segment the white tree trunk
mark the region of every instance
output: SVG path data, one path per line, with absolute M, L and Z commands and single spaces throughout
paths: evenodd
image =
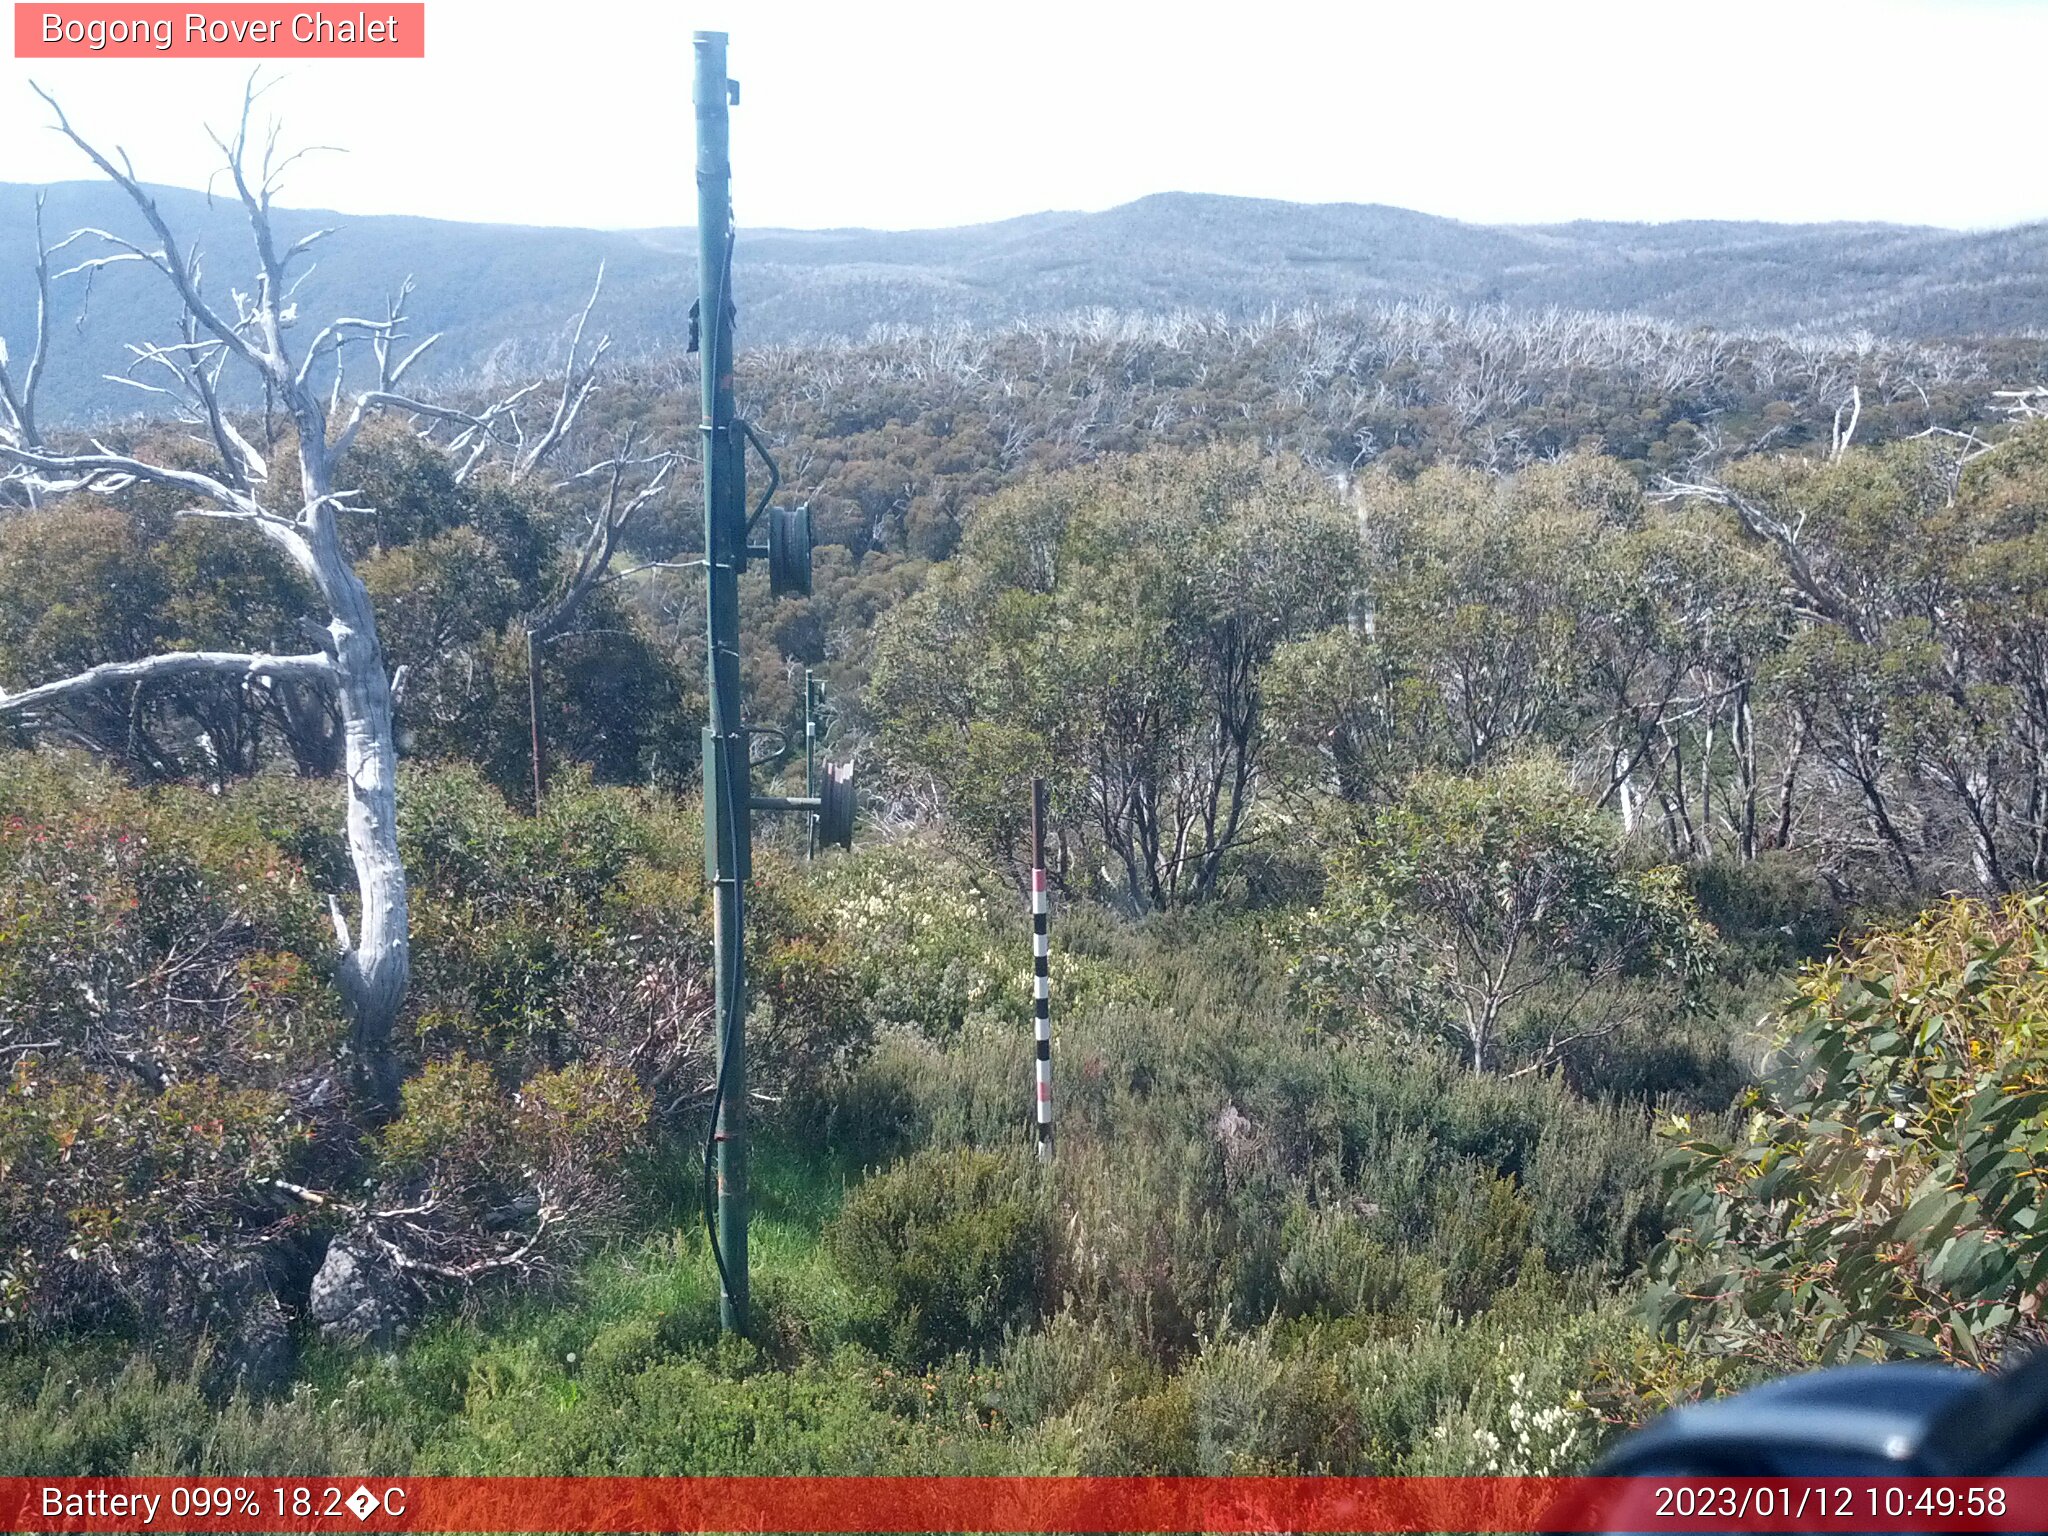
M 313 550 L 318 580 L 333 616 L 328 628 L 333 638 L 336 694 L 343 725 L 347 844 L 357 879 L 359 911 L 353 942 L 336 903 L 334 914 L 341 951 L 340 978 L 353 1018 L 352 1042 L 361 1068 L 377 1097 L 388 1099 L 396 1090 L 397 1076 L 390 1048 L 391 1033 L 409 984 L 408 893 L 397 837 L 395 737 L 391 688 L 367 591 L 340 548 L 330 521 Z

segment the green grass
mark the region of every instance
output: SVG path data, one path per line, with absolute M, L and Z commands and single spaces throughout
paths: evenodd
M 656 1186 L 655 1231 L 592 1257 L 566 1283 L 543 1292 L 504 1292 L 465 1308 L 436 1312 L 395 1351 L 382 1357 L 310 1339 L 297 1378 L 320 1399 L 400 1427 L 416 1443 L 428 1443 L 462 1415 L 471 1395 L 517 1387 L 572 1402 L 595 1344 L 645 1327 L 679 1350 L 710 1350 L 718 1333 L 718 1286 L 698 1201 L 698 1164 L 691 1148 Z M 771 1138 L 753 1148 L 754 1208 L 748 1228 L 757 1331 L 769 1353 L 787 1356 L 835 1343 L 852 1311 L 852 1298 L 819 1238 L 858 1174 L 842 1162 Z

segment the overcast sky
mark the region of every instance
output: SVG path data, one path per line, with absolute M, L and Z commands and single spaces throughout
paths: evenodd
M 2048 181 L 2031 149 L 2048 33 L 2048 0 L 1266 0 L 1241 5 L 995 0 L 724 0 L 429 0 L 425 61 L 291 61 L 269 95 L 293 141 L 345 147 L 293 167 L 284 203 L 369 212 L 616 228 L 692 222 L 690 36 L 695 27 L 727 29 L 744 99 L 733 124 L 736 212 L 754 225 L 941 227 L 1051 209 L 1098 209 L 1167 189 L 1397 205 L 1478 221 L 1711 218 L 1876 219 L 1981 228 L 2048 217 Z M 247 64 L 172 58 L 137 61 L 0 60 L 0 180 L 40 183 L 88 174 L 27 87 L 33 72 L 90 135 L 127 146 L 146 179 L 203 186 L 213 162 L 201 124 L 230 116 Z

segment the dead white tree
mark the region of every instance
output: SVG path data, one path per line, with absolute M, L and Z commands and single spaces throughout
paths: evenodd
M 386 373 L 397 325 L 413 286 L 409 277 L 391 307 L 392 324 L 377 324 L 367 332 L 379 370 L 379 384 L 356 397 L 355 406 L 338 442 L 344 450 L 366 419 L 378 411 L 407 415 L 421 438 L 439 447 L 456 462 L 454 483 L 465 484 L 484 466 L 501 462 L 505 478 L 516 485 L 541 469 L 567 441 L 585 404 L 595 392 L 601 363 L 611 347 L 610 335 L 600 335 L 587 352 L 583 346 L 588 323 L 602 291 L 604 268 L 601 264 L 590 295 L 573 324 L 559 396 L 545 425 L 536 436 L 528 433 L 520 412 L 548 381 L 538 377 L 494 402 L 471 411 L 448 403 L 431 403 L 397 391 L 395 385 L 411 362 L 440 336 L 431 336 Z M 337 388 L 339 353 L 353 339 L 348 327 L 372 326 L 371 322 L 342 320 L 321 333 L 314 346 L 329 343 L 337 353 Z
M 583 538 L 576 547 L 573 566 L 563 589 L 526 620 L 531 782 L 536 813 L 545 799 L 548 759 L 543 712 L 542 651 L 547 644 L 569 632 L 592 590 L 617 576 L 610 568 L 624 536 L 637 515 L 664 494 L 683 455 L 675 449 L 636 456 L 634 435 L 629 429 L 618 452 L 567 478 L 557 490 L 594 482 L 603 488 Z M 577 347 L 572 343 L 570 373 L 573 378 Z M 564 402 L 570 397 L 565 379 Z
M 229 360 L 248 370 L 283 405 L 297 431 L 297 508 L 273 511 L 260 494 L 271 488 L 269 463 L 242 435 L 222 425 L 215 435 L 220 461 L 213 471 L 171 467 L 113 451 L 95 439 L 87 452 L 60 452 L 16 429 L 0 440 L 9 478 L 47 494 L 76 490 L 117 491 L 139 482 L 171 486 L 195 499 L 177 515 L 246 525 L 279 549 L 312 585 L 326 609 L 326 622 L 306 621 L 317 649 L 295 656 L 178 652 L 100 668 L 0 697 L 0 716 L 30 716 L 47 704 L 115 682 L 205 671 L 244 678 L 257 686 L 282 677 L 319 681 L 334 690 L 343 729 L 347 839 L 357 881 L 357 919 L 353 935 L 339 897 L 328 897 L 339 953 L 338 978 L 352 1017 L 355 1063 L 375 1095 L 386 1096 L 395 1088 L 389 1033 L 410 981 L 406 881 L 397 843 L 392 693 L 369 596 L 342 544 L 337 520 L 345 495 L 335 478 L 356 427 L 373 402 L 361 398 L 340 437 L 330 437 L 330 406 L 309 378 L 316 359 L 343 337 L 389 339 L 397 323 L 347 319 L 328 325 L 296 359 L 287 334 L 296 319 L 288 271 L 326 231 L 315 232 L 280 250 L 270 212 L 281 163 L 274 126 L 259 151 L 250 141 L 253 81 L 232 141 L 216 138 L 250 226 L 257 267 L 252 291 L 233 293 L 225 310 L 203 290 L 199 252 L 181 244 L 123 150 L 118 165 L 76 130 L 54 98 L 37 86 L 63 134 L 130 198 L 154 237 L 154 246 L 101 229 L 80 230 L 66 244 L 94 242 L 101 251 L 73 271 L 139 261 L 163 274 L 183 307 L 184 340 L 141 349 L 140 358 L 167 368 L 214 423 L 224 423 L 213 385 Z M 387 392 L 425 350 L 425 342 L 403 358 L 380 366 L 380 391 Z
M 339 896 L 328 897 L 338 955 L 338 980 L 351 1016 L 354 1066 L 372 1096 L 388 1103 L 397 1088 L 390 1034 L 409 984 L 408 900 L 396 828 L 394 699 L 370 598 L 346 551 L 338 520 L 361 510 L 339 477 L 364 423 L 383 412 L 406 417 L 458 457 L 463 478 L 502 449 L 514 479 L 534 472 L 562 445 L 591 391 L 606 342 L 586 353 L 580 344 L 590 305 L 580 315 L 560 397 L 540 435 L 531 438 L 519 425 L 519 404 L 540 382 L 476 411 L 440 405 L 401 392 L 402 383 L 439 336 L 407 344 L 408 279 L 381 318 L 344 316 L 327 323 L 300 350 L 292 340 L 300 324 L 293 271 L 328 229 L 281 244 L 271 214 L 281 174 L 298 155 L 280 155 L 277 125 L 252 140 L 251 117 L 259 91 L 252 79 L 232 139 L 213 135 L 248 222 L 257 270 L 249 291 L 231 290 L 227 306 L 205 291 L 199 251 L 180 242 L 122 149 L 111 158 L 76 130 L 54 97 L 37 86 L 60 131 L 127 195 L 151 233 L 140 242 L 98 227 L 79 230 L 53 248 L 38 241 L 38 282 L 44 316 L 23 377 L 0 376 L 0 486 L 31 499 L 74 491 L 117 492 L 138 483 L 168 486 L 192 498 L 177 516 L 245 525 L 274 545 L 311 584 L 325 612 L 301 620 L 314 648 L 300 655 L 178 652 L 107 665 L 0 696 L 0 716 L 34 724 L 42 711 L 111 685 L 202 673 L 239 679 L 256 688 L 311 682 L 331 692 L 339 720 L 346 791 L 345 832 L 357 886 L 353 931 Z M 114 450 L 95 438 L 84 452 L 53 447 L 34 419 L 34 394 L 47 350 L 48 285 L 55 279 L 134 262 L 152 268 L 171 286 L 183 313 L 178 342 L 131 346 L 132 365 L 118 380 L 172 399 L 184 420 L 203 427 L 216 462 L 206 470 L 176 467 Z M 236 428 L 221 404 L 222 374 L 231 368 L 289 417 L 298 471 L 296 488 L 273 476 L 269 457 Z M 367 351 L 374 380 L 351 391 L 347 365 Z M 88 254 L 52 276 L 49 255 L 75 247 Z
M 25 362 L 16 373 L 5 338 L 0 336 L 0 443 L 11 442 L 34 449 L 42 444 L 36 416 L 36 399 L 47 359 L 50 324 L 51 253 L 46 240 L 43 217 L 46 195 L 38 192 L 34 205 L 36 314 L 34 330 Z M 23 495 L 34 497 L 30 486 L 15 487 Z
M 1860 421 L 1862 402 L 1860 385 L 1852 385 L 1849 399 L 1838 405 L 1834 416 L 1830 462 L 1839 462 L 1851 447 Z
M 1996 409 L 2015 421 L 2030 421 L 2048 417 L 2048 386 L 2035 385 L 2017 389 L 1995 390 L 1992 394 Z
M 573 566 L 561 591 L 527 621 L 529 632 L 546 640 L 566 630 L 590 592 L 614 574 L 609 570 L 625 533 L 641 511 L 659 499 L 668 488 L 671 475 L 685 457 L 675 449 L 636 455 L 636 435 L 628 430 L 617 452 L 566 478 L 558 489 L 593 483 L 602 488 L 583 538 L 576 548 Z

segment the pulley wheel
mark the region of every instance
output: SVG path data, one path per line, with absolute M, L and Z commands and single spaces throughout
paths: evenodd
M 808 597 L 812 591 L 812 524 L 808 505 L 794 508 L 771 508 L 769 514 L 769 574 L 771 594 L 776 597 L 789 596 Z
M 817 813 L 819 841 L 850 849 L 857 808 L 857 793 L 854 767 L 851 763 L 826 765 L 820 789 L 820 807 Z

